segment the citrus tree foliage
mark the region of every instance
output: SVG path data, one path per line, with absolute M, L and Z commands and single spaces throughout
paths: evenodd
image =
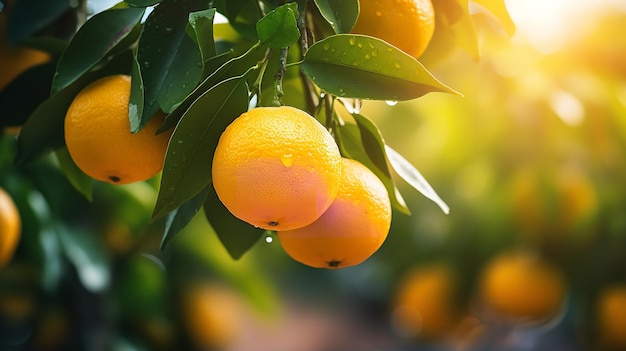
M 381 39 L 350 33 L 359 12 L 359 0 L 236 1 L 222 0 L 127 0 L 91 16 L 64 40 L 50 38 L 31 41 L 31 45 L 47 50 L 54 55 L 54 61 L 26 72 L 0 95 L 1 115 L 12 115 L 12 121 L 2 120 L 3 125 L 24 125 L 18 139 L 15 162 L 25 166 L 51 152 L 55 153 L 66 177 L 88 199 L 92 199 L 93 181 L 73 164 L 64 145 L 63 124 L 66 111 L 74 96 L 91 81 L 112 74 L 126 74 L 132 77 L 129 113 L 131 132 L 138 132 L 159 109 L 168 115 L 159 132 L 173 129 L 152 214 L 152 222 L 165 221 L 162 247 L 191 220 L 197 212 L 202 211 L 233 258 L 238 258 L 257 242 L 263 231 L 241 222 L 229 213 L 218 200 L 211 184 L 211 162 L 220 134 L 235 118 L 252 107 L 290 105 L 308 111 L 331 131 L 344 156 L 358 160 L 371 169 L 385 184 L 396 211 L 411 214 L 395 183 L 404 180 L 447 212 L 448 208 L 413 165 L 387 145 L 375 123 L 359 112 L 360 100 L 402 101 L 416 99 L 428 93 L 462 94 L 454 90 L 454 81 L 442 82 L 419 61 Z M 470 13 L 468 0 L 434 0 L 437 31 L 475 58 L 480 56 L 478 35 Z M 471 4 L 485 10 L 510 34 L 514 29 L 502 0 L 481 0 Z M 37 103 L 24 105 L 11 100 L 12 94 L 31 88 L 24 83 L 31 74 L 40 75 L 44 90 L 37 93 Z M 31 20 L 9 22 L 9 38 L 19 42 L 37 31 Z M 69 5 L 63 1 L 45 2 L 56 11 L 17 11 L 16 17 L 55 15 Z M 220 13 L 227 21 L 216 21 Z

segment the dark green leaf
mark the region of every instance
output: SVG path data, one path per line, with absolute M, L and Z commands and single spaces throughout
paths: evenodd
M 133 56 L 132 60 L 131 79 L 131 86 L 129 102 L 129 112 L 130 130 L 133 131 L 141 129 L 141 116 L 143 115 L 144 103 L 144 87 L 141 75 L 141 69 L 136 56 Z
M 44 1 L 38 0 L 21 0 L 15 2 L 15 6 L 12 11 L 10 18 L 7 24 L 7 40 L 11 43 L 19 43 L 38 32 L 55 21 L 65 12 L 70 8 L 71 0 L 48 0 Z
M 210 191 L 208 196 L 204 205 L 204 210 L 206 217 L 222 243 L 233 259 L 238 259 L 246 252 L 256 244 L 265 231 L 255 227 L 237 218 L 229 212 L 219 199 L 212 185 L 209 185 Z
M 233 58 L 229 60 L 230 53 L 226 53 L 213 57 L 204 63 L 205 71 L 213 72 L 201 82 L 195 90 L 191 93 L 168 115 L 164 124 L 159 130 L 160 133 L 175 126 L 194 101 L 198 99 L 203 94 L 221 81 L 243 74 L 250 66 L 248 63 L 248 54 L 252 54 L 259 51 L 255 50 L 260 46 L 256 45 L 248 53 L 238 57 Z M 250 55 L 253 59 L 255 55 Z
M 436 203 L 444 213 L 449 214 L 449 207 L 438 195 L 418 170 L 407 160 L 389 146 L 385 146 L 385 150 L 389 160 L 394 169 L 400 177 L 402 177 L 409 184 L 429 199 Z
M 421 63 L 407 54 L 379 39 L 362 35 L 338 34 L 321 40 L 312 45 L 307 52 L 303 62 L 300 66 L 302 71 L 322 89 L 329 93 L 337 96 L 381 100 L 408 100 L 417 98 L 430 92 L 437 92 L 458 93 L 437 80 Z
M 297 4 L 292 2 L 276 8 L 258 21 L 256 27 L 260 43 L 268 47 L 276 49 L 287 47 L 299 39 L 300 33 L 296 21 L 298 15 L 297 8 Z
M 216 12 L 214 8 L 196 12 L 189 13 L 189 23 L 187 27 L 187 32 L 195 41 L 199 48 L 201 56 L 201 62 L 203 63 L 210 58 L 216 56 L 216 50 L 213 32 L 213 25 L 214 17 Z
M 116 8 L 101 12 L 90 18 L 78 31 L 74 36 L 60 58 L 52 86 L 52 94 L 66 87 L 92 68 L 106 56 L 119 43 L 130 34 L 142 17 L 144 12 L 144 8 Z
M 228 19 L 229 24 L 241 35 L 248 40 L 255 42 L 258 40 L 256 30 L 256 24 L 261 18 L 261 13 L 258 1 L 246 0 L 233 1 L 231 0 L 215 0 L 215 6 L 219 12 L 225 15 Z
M 159 3 L 164 0 L 123 0 L 129 5 L 135 7 L 145 7 L 154 5 Z
M 132 53 L 128 51 L 119 55 L 99 70 L 89 72 L 64 89 L 53 95 L 40 104 L 26 121 L 18 136 L 18 149 L 16 157 L 16 163 L 21 164 L 30 162 L 50 151 L 64 145 L 64 122 L 66 111 L 76 95 L 86 86 L 95 80 L 108 75 L 119 74 L 128 74 L 131 68 L 127 66 L 132 60 Z
M 214 151 L 222 132 L 233 120 L 246 111 L 248 103 L 248 91 L 245 78 L 238 77 L 224 81 L 212 88 L 202 95 L 192 104 L 176 127 L 171 138 L 166 155 L 159 193 L 152 218 L 156 219 L 175 209 L 192 198 L 210 183 L 211 175 L 211 168 Z
M 55 154 L 60 166 L 66 177 L 75 189 L 79 191 L 86 198 L 91 201 L 93 197 L 93 179 L 79 169 L 73 161 L 66 147 L 63 147 L 56 150 Z
M 315 3 L 323 17 L 327 20 L 337 34 L 346 33 L 350 33 L 358 17 L 359 11 L 359 0 L 315 0 Z
M 188 201 L 183 204 L 179 207 L 168 214 L 163 237 L 160 245 L 160 249 L 163 250 L 170 240 L 188 224 L 202 206 L 204 203 L 208 193 L 210 185 L 208 186 Z
M 51 83 L 56 67 L 56 62 L 50 62 L 30 68 L 21 74 L 8 84 L 4 89 L 0 91 L 0 125 L 5 126 L 17 126 L 22 125 L 25 121 L 35 110 L 37 106 L 49 97 Z
M 194 89 L 202 77 L 202 63 L 198 47 L 186 33 L 186 29 L 190 12 L 199 11 L 208 8 L 207 0 L 164 0 L 151 12 L 146 21 L 142 31 L 138 46 L 137 58 L 140 65 L 144 89 L 144 106 L 141 117 L 141 122 L 138 128 L 134 128 L 133 132 L 138 131 L 160 109 L 168 113 Z
M 409 215 L 410 212 L 397 188 L 394 180 L 391 176 L 389 170 L 383 171 L 372 161 L 365 149 L 363 137 L 358 126 L 354 124 L 346 122 L 337 129 L 339 133 L 339 144 L 342 154 L 346 157 L 354 159 L 360 162 L 369 168 L 383 183 L 388 191 L 392 206 L 401 212 Z M 369 149 L 373 148 L 370 144 Z M 365 137 L 366 140 L 371 138 Z
M 97 241 L 95 236 L 88 233 L 75 231 L 68 228 L 60 228 L 57 232 L 63 251 L 68 259 L 73 265 L 77 271 L 80 280 L 82 284 L 88 291 L 95 292 L 100 292 L 109 286 L 111 276 L 103 244 Z

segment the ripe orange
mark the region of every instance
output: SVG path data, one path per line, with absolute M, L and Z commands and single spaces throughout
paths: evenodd
M 512 180 L 511 199 L 515 218 L 525 234 L 535 237 L 549 235 L 555 236 L 562 235 L 580 234 L 584 234 L 596 212 L 598 204 L 597 191 L 593 183 L 586 175 L 578 171 L 566 169 L 545 170 L 535 169 L 526 169 L 518 173 Z
M 599 343 L 604 347 L 610 350 L 622 350 L 626 348 L 626 325 L 624 317 L 626 314 L 626 284 L 615 284 L 602 289 L 596 300 L 595 313 L 595 317 Z
M 255 226 L 270 230 L 285 230 L 298 228 L 313 223 L 330 205 L 338 192 L 341 173 L 341 157 L 337 146 L 331 134 L 316 120 L 305 112 L 289 106 L 280 107 L 261 107 L 253 109 L 241 115 L 227 127 L 221 136 L 215 151 L 212 167 L 213 185 L 220 200 L 233 215 Z
M 384 40 L 402 50 L 417 59 L 426 49 L 434 33 L 435 21 L 434 9 L 431 0 L 361 0 L 360 5 L 360 12 L 352 33 L 369 35 Z
M 88 85 L 76 96 L 67 111 L 65 121 L 65 139 L 68 150 L 74 162 L 85 173 L 95 179 L 114 184 L 125 184 L 145 180 L 155 176 L 162 168 L 167 146 L 171 132 L 154 135 L 162 123 L 165 116 L 161 113 L 156 113 L 139 133 L 131 134 L 128 110 L 130 94 L 130 77 L 125 75 L 114 75 L 101 78 Z
M 354 160 L 343 158 L 343 170 L 340 187 L 336 197 L 332 204 L 322 216 L 310 225 L 297 229 L 278 232 L 279 241 L 287 254 L 297 261 L 315 268 L 342 268 L 359 264 L 367 259 L 380 248 L 387 236 L 390 228 L 392 212 L 390 202 L 386 188 L 377 176 L 362 164 Z
M 434 264 L 429 266 L 415 268 L 407 273 L 401 280 L 396 290 L 393 302 L 393 321 L 400 334 L 408 336 L 414 336 L 425 339 L 436 339 L 444 337 L 454 329 L 461 320 L 461 315 L 455 306 L 456 282 L 454 272 L 448 267 L 442 264 Z
M 21 235 L 21 219 L 17 208 L 12 198 L 4 189 L 0 188 L 0 268 L 4 267 L 12 258 Z
M 4 89 L 10 82 L 23 72 L 32 67 L 46 62 L 50 59 L 50 55 L 48 53 L 38 50 L 25 47 L 16 46 L 12 46 L 7 43 L 5 38 L 6 24 L 7 19 L 5 14 L 0 13 L 0 90 Z
M 221 350 L 236 339 L 241 331 L 241 320 L 245 311 L 242 299 L 232 290 L 216 283 L 195 283 L 187 287 L 181 294 L 181 316 L 187 334 L 191 341 L 200 349 Z
M 505 252 L 495 257 L 484 267 L 479 285 L 480 295 L 484 304 L 494 312 L 499 315 L 512 320 L 522 322 L 544 322 L 556 316 L 561 308 L 565 299 L 566 289 L 564 278 L 561 272 L 556 268 L 534 255 L 522 251 L 518 252 Z

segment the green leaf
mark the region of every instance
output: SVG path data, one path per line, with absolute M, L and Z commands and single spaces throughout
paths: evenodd
M 270 48 L 279 49 L 289 46 L 300 38 L 300 33 L 296 21 L 298 15 L 297 8 L 297 4 L 292 2 L 278 7 L 266 15 L 257 22 L 256 28 L 260 43 Z
M 38 105 L 44 101 L 49 97 L 52 78 L 56 69 L 56 62 L 50 62 L 30 68 L 22 73 L 9 83 L 5 88 L 0 91 L 0 126 L 18 126 L 24 124 L 25 120 L 34 112 Z
M 50 151 L 64 145 L 64 122 L 66 111 L 76 95 L 86 86 L 97 79 L 111 74 L 128 74 L 130 67 L 126 67 L 132 60 L 132 54 L 129 50 L 117 56 L 101 69 L 89 72 L 64 89 L 53 95 L 40 104 L 26 121 L 21 130 L 18 139 L 18 148 L 15 163 L 22 164 L 30 162 Z
M 201 61 L 204 67 L 204 62 L 210 58 L 216 56 L 216 49 L 213 32 L 213 23 L 216 10 L 212 7 L 211 9 L 190 13 L 186 30 L 189 36 L 193 38 L 199 48 L 201 56 Z
M 254 45 L 247 53 L 229 60 L 230 53 L 225 53 L 211 58 L 204 64 L 205 72 L 211 71 L 212 73 L 201 82 L 167 117 L 163 125 L 157 132 L 162 132 L 175 126 L 192 104 L 195 101 L 208 90 L 213 87 L 221 81 L 244 74 L 249 69 L 248 56 L 254 59 L 254 55 L 249 55 L 255 53 L 260 46 Z
M 381 40 L 376 38 L 362 35 L 344 34 L 339 34 L 322 39 L 311 46 L 307 52 L 303 62 L 300 66 L 303 73 L 316 83 L 320 88 L 331 94 L 341 97 L 348 97 L 379 100 L 408 100 L 417 98 L 430 92 L 443 92 L 459 94 L 439 81 L 420 63 L 414 58 Z
M 124 0 L 129 6 L 138 7 L 145 7 L 154 5 L 159 3 L 163 1 L 164 0 Z
M 210 183 L 211 175 L 211 168 L 214 150 L 223 131 L 233 120 L 246 111 L 248 103 L 248 91 L 245 78 L 237 77 L 222 82 L 209 90 L 202 95 L 192 104 L 176 127 L 171 137 L 166 155 L 159 193 L 152 218 L 156 219 L 175 209 L 192 198 Z
M 144 14 L 144 8 L 114 8 L 99 13 L 89 19 L 78 31 L 73 37 L 60 58 L 52 85 L 52 94 L 66 87 L 92 68 L 131 33 Z M 137 39 L 140 32 L 136 31 L 133 40 Z
M 217 0 L 213 2 L 218 11 L 226 16 L 230 25 L 241 35 L 248 40 L 256 43 L 258 40 L 256 29 L 256 23 L 262 18 L 261 13 L 259 10 L 259 4 L 257 1 L 247 0 L 231 1 L 233 0 Z
M 511 36 L 515 33 L 516 27 L 510 16 L 508 11 L 504 0 L 471 0 L 475 3 L 479 4 L 485 8 L 495 16 L 502 25 L 506 33 Z
M 129 103 L 129 114 L 130 130 L 132 131 L 141 129 L 141 116 L 143 115 L 144 103 L 144 89 L 143 80 L 141 76 L 141 68 L 136 56 L 133 54 L 131 73 L 131 85 Z
M 357 160 L 369 168 L 383 183 L 387 190 L 393 207 L 401 212 L 410 216 L 410 212 L 404 200 L 399 192 L 393 179 L 390 174 L 389 170 L 384 171 L 372 161 L 365 149 L 363 138 L 359 127 L 355 124 L 346 122 L 337 129 L 339 133 L 339 145 L 343 156 Z M 367 137 L 366 135 L 365 140 L 369 140 L 373 136 Z M 373 149 L 372 145 L 367 148 Z M 367 135 L 370 133 L 366 131 Z M 373 142 L 376 144 L 379 142 Z
M 205 215 L 221 242 L 233 259 L 238 259 L 246 252 L 254 246 L 263 235 L 265 231 L 255 227 L 237 218 L 229 212 L 219 199 L 212 185 L 209 185 L 210 191 L 205 203 L 204 208 Z
M 80 280 L 83 286 L 90 292 L 100 292 L 108 287 L 111 279 L 111 274 L 104 249 L 104 245 L 96 240 L 96 237 L 86 232 L 80 232 L 66 228 L 60 228 L 57 232 L 62 249 L 68 259 L 73 265 L 77 271 Z
M 426 197 L 437 204 L 445 214 L 449 214 L 449 207 L 439 196 L 422 175 L 412 164 L 401 155 L 390 147 L 385 144 L 385 150 L 389 160 L 394 169 L 400 177 L 401 177 L 410 185 L 421 193 Z
M 61 168 L 66 177 L 75 189 L 79 191 L 83 196 L 91 202 L 93 198 L 93 179 L 87 175 L 78 168 L 72 159 L 67 148 L 63 147 L 56 150 L 55 154 Z
M 15 5 L 11 13 L 10 19 L 7 24 L 7 41 L 11 43 L 19 43 L 27 38 L 32 36 L 54 22 L 66 11 L 71 8 L 71 0 L 48 0 L 44 1 L 36 0 L 21 0 L 15 1 Z
M 208 193 L 210 185 L 209 185 L 191 199 L 183 204 L 179 207 L 168 214 L 166 222 L 164 234 L 160 245 L 160 249 L 163 250 L 170 240 L 184 228 L 193 218 L 204 203 Z
M 350 33 L 356 22 L 359 14 L 359 0 L 314 0 L 315 3 L 321 14 L 331 26 L 337 34 Z
M 160 109 L 167 113 L 171 112 L 198 84 L 202 75 L 202 64 L 199 48 L 186 33 L 186 29 L 190 12 L 199 11 L 208 8 L 207 0 L 164 0 L 151 12 L 146 21 L 142 31 L 138 46 L 137 59 L 140 65 L 144 89 L 144 107 L 142 112 L 140 125 L 131 131 L 136 132 Z

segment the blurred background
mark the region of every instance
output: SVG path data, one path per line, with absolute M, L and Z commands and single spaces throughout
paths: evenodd
M 435 41 L 420 60 L 434 75 L 465 95 L 430 94 L 414 101 L 396 103 L 365 101 L 361 113 L 376 121 L 387 143 L 417 167 L 451 209 L 448 215 L 409 186 L 398 181 L 412 215 L 395 213 L 388 240 L 374 256 L 359 266 L 333 271 L 311 269 L 290 259 L 270 233 L 239 260 L 231 259 L 201 213 L 160 252 L 163 223 L 149 224 L 158 181 L 119 186 L 96 184 L 92 203 L 73 190 L 51 157 L 23 167 L 14 167 L 15 134 L 7 130 L 0 139 L 0 185 L 14 197 L 23 220 L 22 238 L 12 262 L 0 270 L 0 350 L 212 350 L 235 351 L 585 350 L 626 350 L 626 40 L 624 33 L 626 2 L 617 0 L 507 0 L 506 4 L 518 30 L 510 39 L 477 4 L 471 8 L 480 38 L 481 56 L 479 60 L 443 40 Z M 89 11 L 98 12 L 111 4 L 92 0 Z

